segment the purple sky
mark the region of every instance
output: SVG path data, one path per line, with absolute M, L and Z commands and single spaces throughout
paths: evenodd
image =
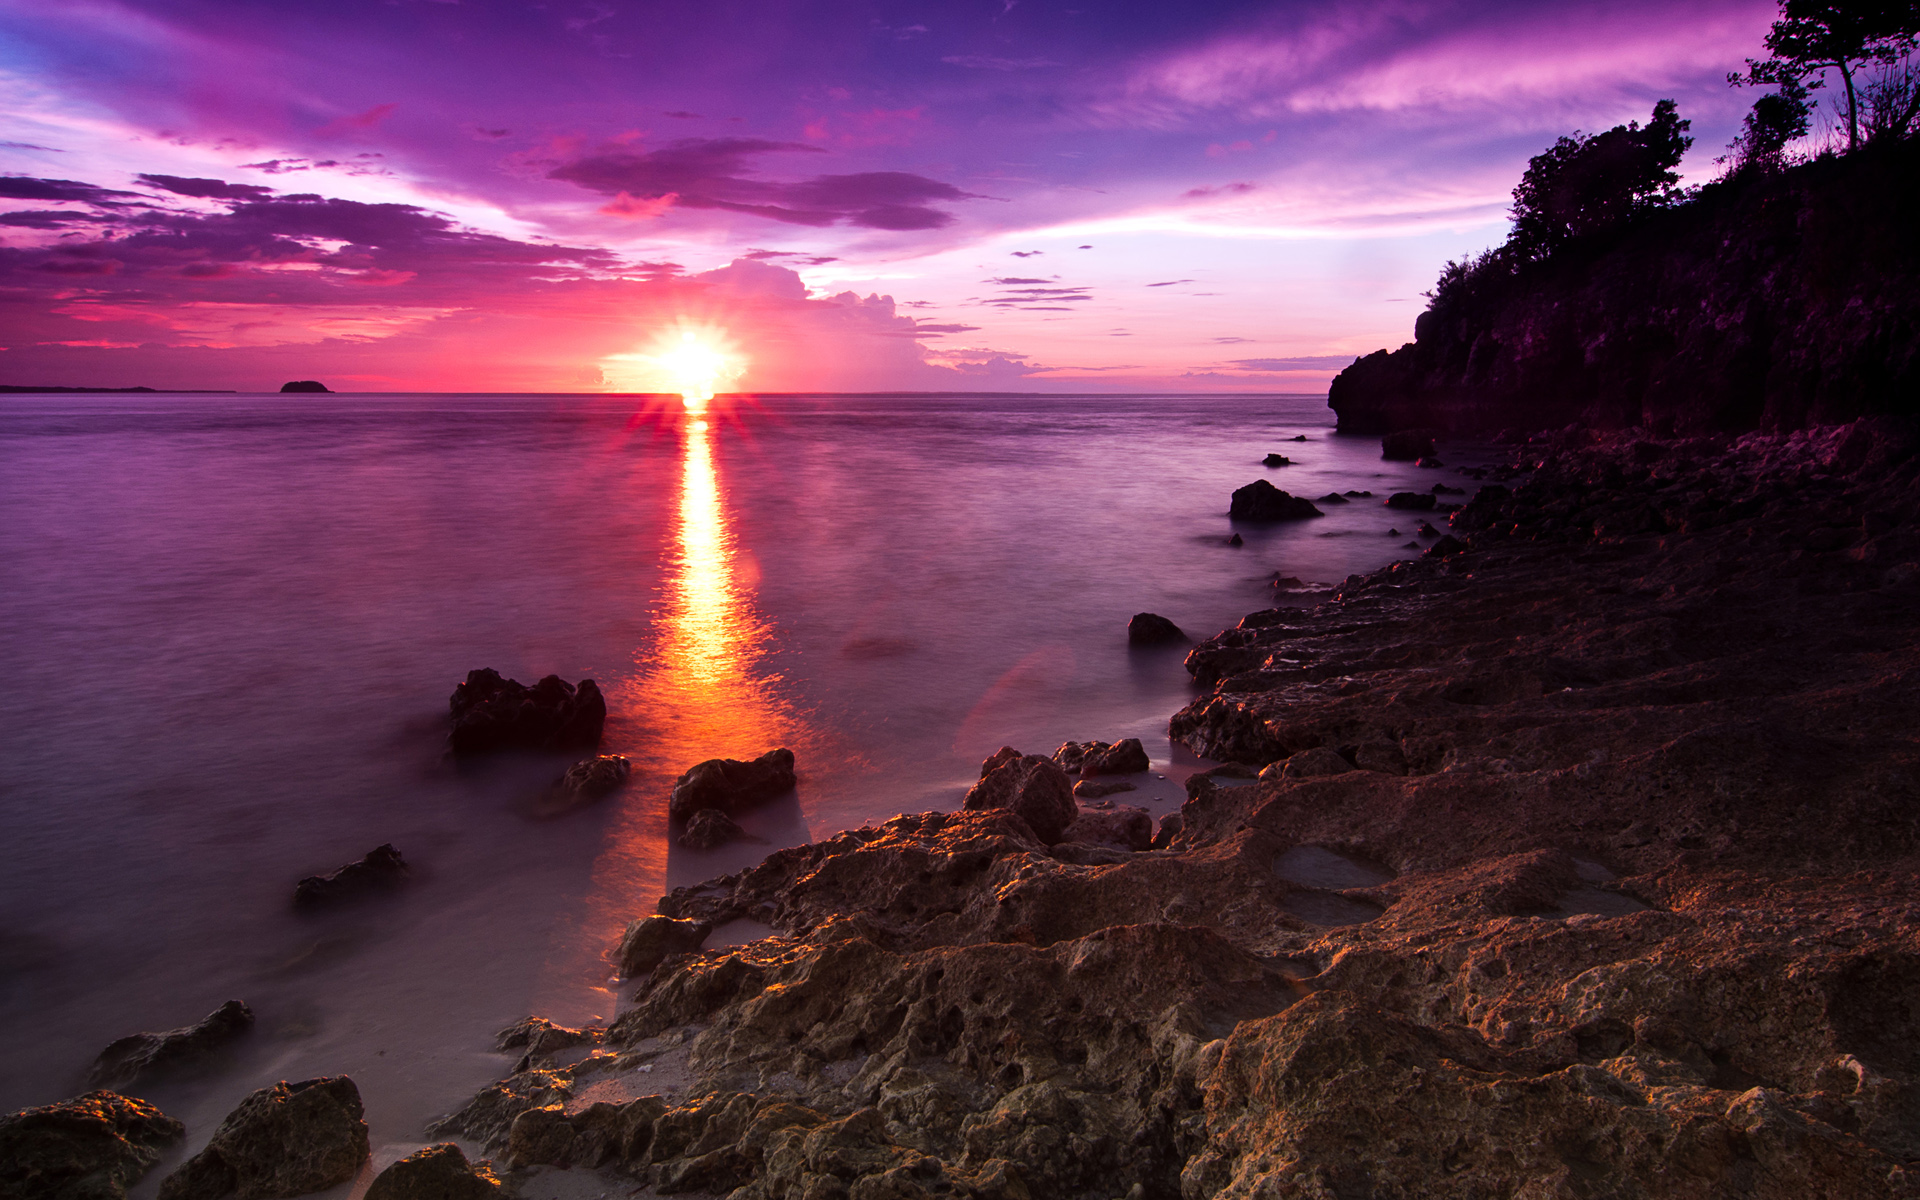
M 748 364 L 737 387 L 767 390 L 1317 390 L 1354 355 L 1404 341 L 1442 262 L 1502 240 L 1510 191 L 1527 159 L 1563 133 L 1645 118 L 1657 98 L 1675 97 L 1699 140 L 1683 166 L 1690 183 L 1707 180 L 1752 96 L 1723 82 L 1759 45 L 1776 10 L 1770 0 L 1715 3 L 1050 4 L 1032 0 L 891 4 L 279 0 L 275 3 L 0 0 L 0 382 L 258 389 L 315 376 L 341 390 L 650 388 L 639 358 L 667 330 L 693 326 L 725 339 Z

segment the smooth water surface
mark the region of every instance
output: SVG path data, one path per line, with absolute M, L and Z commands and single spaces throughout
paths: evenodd
M 1193 760 L 1171 761 L 1165 719 L 1191 695 L 1178 648 L 1130 653 L 1124 631 L 1133 612 L 1158 611 L 1201 638 L 1274 601 L 1274 574 L 1327 584 L 1402 556 L 1415 519 L 1380 506 L 1389 491 L 1458 477 L 1379 460 L 1377 440 L 1334 436 L 1324 398 L 848 396 L 724 398 L 702 415 L 656 396 L 12 396 L 0 401 L 0 1009 L 18 1038 L 0 1082 L 0 1110 L 73 1095 L 93 1054 L 118 1035 L 188 1024 L 232 996 L 252 1004 L 260 1025 L 217 1071 L 144 1089 L 202 1141 L 240 1095 L 275 1079 L 347 1072 L 359 1083 L 382 1155 L 418 1145 L 426 1122 L 505 1070 L 490 1033 L 530 1012 L 571 1024 L 614 1014 L 605 949 L 664 889 L 739 868 L 771 850 L 903 811 L 955 807 L 983 757 L 1003 743 L 1046 754 L 1065 739 L 1143 737 L 1162 779 L 1126 799 L 1171 812 Z M 636 760 L 632 786 L 594 807 L 564 811 L 545 792 L 568 759 L 528 754 L 455 764 L 441 753 L 451 686 L 480 665 L 529 682 L 546 673 L 599 680 L 612 709 L 603 750 Z M 670 845 L 664 808 L 671 777 L 703 757 L 755 755 L 778 744 L 798 753 L 800 791 L 744 819 L 760 842 L 697 855 Z M 389 841 L 404 851 L 417 877 L 401 894 L 314 916 L 291 910 L 291 885 Z M 1308 522 L 1241 529 L 1247 544 L 1229 548 L 1228 493 L 1259 477 L 1307 497 L 1358 488 L 1377 493 Z M 1297 465 L 1260 466 L 1277 449 Z

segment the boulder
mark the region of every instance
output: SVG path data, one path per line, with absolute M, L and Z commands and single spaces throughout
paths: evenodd
M 793 752 L 782 747 L 768 752 L 749 762 L 730 759 L 710 759 L 695 765 L 677 779 L 669 800 L 669 816 L 675 820 L 684 820 L 703 809 L 717 809 L 724 813 L 732 813 L 763 802 L 796 787 Z
M 320 382 L 312 380 L 300 380 L 284 383 L 279 390 L 282 393 L 330 393 L 330 389 Z
M 1438 499 L 1431 493 L 1413 492 L 1398 492 L 1392 494 L 1386 502 L 1386 507 L 1393 509 L 1400 509 L 1416 511 L 1433 511 Z
M 1276 453 L 1268 453 L 1263 460 L 1263 465 L 1270 467 L 1275 467 L 1291 465 L 1291 460 L 1286 456 Z
M 1288 440 L 1295 442 L 1305 442 L 1309 440 L 1306 435 L 1296 435 Z
M 1154 823 L 1146 809 L 1130 806 L 1118 806 L 1110 810 L 1081 812 L 1065 831 L 1061 841 L 1111 847 L 1136 852 L 1150 849 L 1154 835 Z
M 489 668 L 472 670 L 452 694 L 448 703 L 453 726 L 448 745 L 456 755 L 509 749 L 545 750 L 595 746 L 599 743 L 606 716 L 606 702 L 592 679 L 583 679 L 576 687 L 551 674 L 529 688 Z
M 1081 780 L 1075 784 L 1072 790 L 1076 799 L 1081 800 L 1099 799 L 1108 796 L 1129 791 L 1136 790 L 1136 785 L 1127 782 L 1111 780 Z
M 1258 480 L 1232 492 L 1229 514 L 1231 519 L 1267 522 L 1312 518 L 1324 515 L 1312 502 L 1303 497 L 1295 497 L 1264 480 Z
M 627 782 L 631 774 L 631 762 L 623 755 L 602 755 L 577 762 L 566 771 L 558 785 L 559 790 L 572 797 L 585 800 L 596 799 L 606 796 Z
M 1409 429 L 1386 434 L 1382 440 L 1382 459 L 1398 461 L 1415 461 L 1423 457 L 1433 455 L 1435 435 L 1432 429 Z
M 1352 503 L 1347 497 L 1338 492 L 1331 492 L 1319 499 L 1318 503 L 1341 504 Z
M 1440 539 L 1427 548 L 1424 557 L 1433 558 L 1444 558 L 1459 554 L 1469 549 L 1467 544 L 1451 535 L 1442 535 Z
M 707 851 L 737 840 L 742 840 L 747 836 L 744 829 L 730 817 L 717 809 L 702 809 L 689 818 L 677 841 L 684 848 L 697 851 Z
M 369 852 L 360 860 L 345 865 L 329 874 L 304 877 L 295 886 L 294 901 L 297 906 L 312 907 L 354 898 L 394 888 L 407 878 L 409 869 L 401 853 L 389 842 Z
M 137 1033 L 114 1041 L 97 1057 L 88 1074 L 89 1087 L 122 1086 L 165 1070 L 198 1061 L 222 1048 L 254 1024 L 254 1015 L 245 1003 L 231 999 L 202 1020 L 190 1026 L 157 1033 Z
M 393 1163 L 376 1177 L 365 1194 L 364 1200 L 490 1200 L 500 1194 L 500 1182 L 485 1163 L 471 1163 L 456 1143 L 445 1142 L 423 1148 Z
M 1230 546 L 1237 547 L 1244 545 L 1244 539 L 1241 534 L 1235 532 L 1226 540 L 1226 544 Z
M 1044 844 L 1055 844 L 1078 813 L 1066 772 L 1054 760 L 1034 755 L 1021 755 L 1007 747 L 988 759 L 981 779 L 967 794 L 963 806 L 968 811 L 1004 809 L 1021 818 Z
M 1155 645 L 1186 641 L 1186 635 L 1178 626 L 1168 619 L 1153 613 L 1137 613 L 1131 619 L 1128 626 L 1129 645 Z
M 36 1200 L 122 1200 L 128 1187 L 145 1175 L 166 1149 L 184 1138 L 184 1126 L 151 1104 L 107 1091 L 94 1091 L 82 1096 L 41 1107 L 29 1108 L 0 1117 L 0 1196 Z
M 1420 457 L 1414 464 L 1417 468 L 1434 469 L 1444 467 L 1445 463 L 1436 456 L 1429 455 Z
M 713 928 L 709 922 L 658 916 L 637 919 L 628 925 L 615 952 L 621 975 L 632 978 L 648 974 L 661 962 L 673 955 L 697 951 Z
M 1084 777 L 1138 773 L 1150 769 L 1150 761 L 1139 739 L 1129 738 L 1111 745 L 1097 743 L 1086 754 L 1080 763 L 1080 774 Z
M 301 1196 L 350 1181 L 369 1156 L 368 1132 L 357 1087 L 344 1075 L 288 1083 L 284 1081 L 250 1094 L 218 1127 L 205 1148 L 161 1182 L 159 1200 L 218 1200 L 234 1194 L 241 1200 L 275 1200 Z

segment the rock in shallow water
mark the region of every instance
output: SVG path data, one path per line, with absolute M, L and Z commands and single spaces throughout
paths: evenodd
M 1152 645 L 1172 643 L 1187 640 L 1184 632 L 1170 620 L 1153 613 L 1140 613 L 1133 616 L 1128 625 L 1128 637 L 1130 645 Z
M 410 869 L 401 854 L 392 844 L 381 845 L 353 863 L 346 864 L 330 874 L 302 878 L 296 885 L 294 901 L 297 906 L 312 907 L 356 898 L 394 888 L 406 880 Z
M 637 919 L 629 924 L 615 952 L 621 975 L 632 978 L 645 975 L 670 956 L 698 950 L 713 927 L 709 922 L 658 916 Z
M 967 793 L 962 807 L 968 811 L 1004 809 L 1019 817 L 1045 845 L 1057 842 L 1078 812 L 1066 772 L 1052 759 L 1021 753 L 1005 746 L 984 762 L 981 780 Z
M 94 1091 L 80 1097 L 0 1116 L 0 1195 L 15 1200 L 122 1200 L 128 1187 L 144 1176 L 166 1149 L 184 1138 L 184 1126 L 151 1104 L 109 1091 Z
M 159 1033 L 141 1033 L 118 1039 L 101 1052 L 87 1075 L 90 1087 L 122 1086 L 160 1072 L 197 1062 L 221 1049 L 254 1025 L 254 1015 L 245 1003 L 232 999 L 194 1025 Z
M 747 835 L 744 829 L 728 815 L 716 809 L 709 808 L 693 813 L 677 840 L 683 848 L 698 851 L 709 851 L 734 841 L 745 839 Z
M 509 749 L 565 749 L 598 745 L 606 717 L 606 702 L 592 679 L 582 679 L 577 687 L 551 674 L 529 688 L 488 668 L 472 670 L 448 700 L 453 725 L 448 747 L 457 755 Z
M 1266 522 L 1305 519 L 1324 515 L 1312 502 L 1303 497 L 1294 496 L 1264 480 L 1260 480 L 1233 491 L 1228 515 L 1233 519 Z
M 768 752 L 749 762 L 729 759 L 710 759 L 695 765 L 677 779 L 669 801 L 669 817 L 675 820 L 684 820 L 703 809 L 715 809 L 725 813 L 733 813 L 773 798 L 796 787 L 795 756 L 790 749 L 780 748 Z
M 1433 453 L 1435 445 L 1435 431 L 1428 429 L 1410 429 L 1387 434 L 1382 439 L 1382 459 L 1392 461 L 1414 461 Z
M 393 1163 L 376 1177 L 365 1194 L 364 1200 L 487 1200 L 500 1194 L 500 1182 L 487 1165 L 471 1163 L 456 1144 L 447 1142 L 423 1148 Z
M 350 1180 L 369 1156 L 368 1132 L 357 1087 L 346 1075 L 283 1083 L 251 1093 L 216 1129 L 207 1147 L 162 1181 L 158 1200 L 220 1200 L 234 1194 L 242 1200 L 277 1200 L 301 1196 Z
M 563 793 L 578 799 L 598 799 L 612 793 L 625 783 L 631 775 L 631 762 L 623 755 L 603 755 L 579 761 L 566 771 L 558 785 Z

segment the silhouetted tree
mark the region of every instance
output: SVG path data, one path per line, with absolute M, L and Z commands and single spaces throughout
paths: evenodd
M 1732 85 L 1802 83 L 1811 88 L 1821 88 L 1827 70 L 1839 72 L 1845 94 L 1845 115 L 1850 151 L 1858 145 L 1860 134 L 1860 96 L 1855 76 L 1867 63 L 1893 64 L 1912 52 L 1920 35 L 1920 3 L 1915 0 L 1781 0 L 1781 16 L 1775 21 L 1764 43 L 1772 57 L 1764 60 L 1748 60 L 1747 75 L 1729 74 Z
M 1507 246 L 1522 258 L 1543 258 L 1561 243 L 1617 225 L 1637 211 L 1671 202 L 1677 196 L 1675 168 L 1694 139 L 1685 135 L 1691 121 L 1679 118 L 1674 100 L 1659 100 L 1646 127 L 1634 121 L 1591 136 L 1563 136 L 1544 153 L 1533 157 L 1513 195 L 1513 230 Z
M 1758 167 L 1763 169 L 1780 166 L 1785 146 L 1808 132 L 1811 106 L 1807 90 L 1798 80 L 1782 81 L 1778 91 L 1761 96 L 1744 119 L 1741 132 L 1730 146 L 1736 168 Z

